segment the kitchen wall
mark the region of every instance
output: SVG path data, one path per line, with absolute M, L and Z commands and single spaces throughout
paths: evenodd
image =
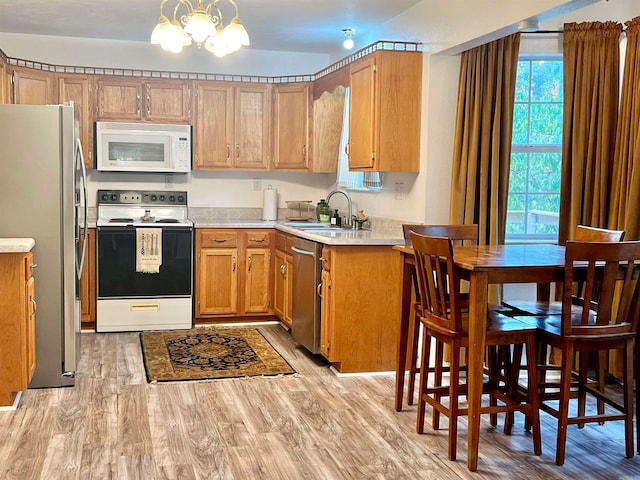
M 384 191 L 374 193 L 352 192 L 354 204 L 373 216 L 408 221 L 435 223 L 446 222 L 448 218 L 452 150 L 460 51 L 516 31 L 518 21 L 546 11 L 541 17 L 549 21 L 561 14 L 564 21 L 605 20 L 609 19 L 628 20 L 640 14 L 640 3 L 636 0 L 614 0 L 595 2 L 591 0 L 500 0 L 424 0 L 411 9 L 382 25 L 366 39 L 358 38 L 357 49 L 378 39 L 396 39 L 423 42 L 425 50 L 422 101 L 421 169 L 419 174 L 387 173 L 383 177 Z M 0 47 L 8 56 L 37 60 L 53 64 L 154 69 L 174 71 L 249 74 L 270 76 L 314 73 L 345 55 L 343 49 L 329 56 L 265 51 L 243 50 L 221 61 L 213 59 L 207 52 L 193 48 L 175 56 L 147 43 L 45 37 L 34 35 L 12 35 L 0 33 Z M 335 186 L 335 175 L 323 174 L 194 172 L 184 176 L 173 176 L 173 188 L 188 190 L 192 206 L 262 207 L 262 192 L 254 190 L 254 179 L 260 179 L 262 189 L 270 184 L 279 191 L 280 209 L 285 207 L 284 200 L 311 200 L 315 203 Z M 165 188 L 165 175 L 128 175 L 91 172 L 90 189 L 94 199 L 97 188 Z

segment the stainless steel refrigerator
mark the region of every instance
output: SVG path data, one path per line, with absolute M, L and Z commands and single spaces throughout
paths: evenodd
M 0 105 L 0 237 L 29 237 L 35 239 L 34 262 L 37 266 L 34 270 L 36 302 L 36 369 L 29 388 L 73 386 L 80 350 L 80 279 L 86 246 L 80 239 L 81 228 L 86 229 L 86 178 L 81 148 L 78 138 L 78 123 L 74 115 L 74 106 L 70 105 Z

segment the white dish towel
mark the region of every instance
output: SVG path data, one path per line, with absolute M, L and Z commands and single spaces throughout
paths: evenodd
M 136 228 L 136 272 L 145 273 L 159 273 L 159 269 L 162 262 L 162 228 Z

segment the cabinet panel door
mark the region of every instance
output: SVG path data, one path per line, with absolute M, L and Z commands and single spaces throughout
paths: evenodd
M 246 253 L 245 302 L 245 313 L 265 313 L 269 311 L 270 304 L 269 300 L 270 288 L 270 276 L 271 254 L 269 248 L 247 248 Z
M 285 258 L 286 262 L 285 271 L 286 282 L 285 293 L 285 303 L 284 320 L 287 325 L 291 326 L 292 322 L 292 315 L 293 293 L 293 264 L 292 257 L 288 254 Z
M 47 105 L 58 103 L 54 92 L 53 73 L 36 70 L 16 68 L 13 73 L 13 99 L 15 104 Z
M 269 139 L 269 115 L 268 86 L 245 85 L 236 87 L 235 94 L 235 141 L 232 147 L 233 164 L 235 168 L 266 169 L 268 165 Z
M 58 76 L 58 96 L 61 103 L 70 101 L 74 101 L 74 107 L 78 114 L 78 118 L 80 123 L 80 138 L 83 149 L 84 159 L 86 168 L 93 168 L 93 118 L 90 93 L 91 89 L 90 82 L 90 77 L 84 75 L 67 74 Z
M 141 81 L 116 79 L 111 78 L 105 79 L 104 78 L 97 81 L 97 120 L 136 121 L 140 121 L 143 117 L 142 102 L 143 86 Z
M 200 253 L 196 295 L 197 309 L 197 316 L 216 314 L 237 314 L 237 249 L 220 249 L 202 249 Z
M 273 292 L 273 306 L 274 312 L 281 320 L 285 320 L 286 298 L 285 290 L 286 288 L 286 270 L 287 266 L 285 258 L 285 254 L 281 251 L 276 251 L 274 256 L 275 260 Z
M 351 68 L 350 83 L 349 154 L 349 168 L 372 168 L 374 164 L 374 150 L 375 140 L 374 135 L 375 113 L 375 68 L 374 59 L 367 57 L 353 64 Z
M 36 364 L 35 335 L 35 319 L 36 311 L 35 288 L 35 284 L 34 277 L 30 277 L 27 281 L 26 286 L 26 314 L 27 312 L 26 319 L 27 323 L 26 328 L 26 349 L 25 378 L 25 385 L 28 385 L 32 378 L 35 370 Z
M 274 133 L 274 169 L 287 169 L 304 170 L 308 169 L 309 114 L 309 87 L 307 83 L 301 85 L 281 86 L 275 87 L 274 100 L 274 123 L 273 127 Z
M 166 80 L 161 82 L 148 82 L 146 85 L 146 91 L 145 106 L 147 119 L 154 122 L 177 122 L 181 123 L 189 121 L 191 114 L 191 103 L 190 88 L 187 82 Z
M 225 84 L 211 83 L 198 83 L 196 89 L 197 95 L 194 140 L 194 149 L 195 155 L 194 168 L 198 169 L 219 168 L 229 168 L 233 166 L 232 155 L 233 133 L 233 88 Z
M 92 325 L 95 320 L 96 294 L 95 263 L 95 229 L 87 229 L 88 234 L 87 241 L 87 250 L 82 272 L 80 298 L 81 300 L 81 320 L 82 324 Z M 83 240 L 83 234 L 81 234 L 81 243 Z

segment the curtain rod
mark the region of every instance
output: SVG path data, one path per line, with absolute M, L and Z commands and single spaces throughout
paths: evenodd
M 544 30 L 524 31 L 520 31 L 521 35 L 532 34 L 561 34 L 565 32 L 561 29 L 557 30 Z

